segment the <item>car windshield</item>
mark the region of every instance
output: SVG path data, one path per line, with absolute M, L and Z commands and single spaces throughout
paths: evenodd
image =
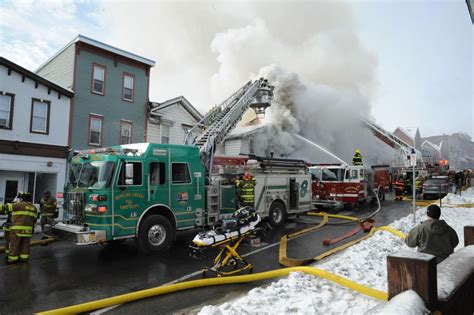
M 94 161 L 94 162 L 83 163 L 79 164 L 72 164 L 70 168 L 68 180 L 69 180 L 69 184 L 75 185 L 77 187 L 86 187 L 92 189 L 96 189 L 105 188 L 109 187 L 112 180 L 113 173 L 115 164 L 111 162 Z

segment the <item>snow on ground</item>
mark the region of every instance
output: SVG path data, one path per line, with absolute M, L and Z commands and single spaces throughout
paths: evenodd
M 246 295 L 218 306 L 206 306 L 200 310 L 200 315 L 241 314 L 284 314 L 288 313 L 297 314 L 324 314 L 333 313 L 356 314 L 364 313 L 376 306 L 381 309 L 388 303 L 374 299 L 320 278 L 299 272 L 293 272 L 287 277 L 274 282 L 267 286 L 252 289 Z M 378 231 L 370 238 L 349 248 L 344 251 L 312 265 L 345 277 L 357 282 L 382 291 L 387 291 L 387 275 L 386 256 L 401 249 L 410 250 L 401 239 L 385 231 Z M 460 239 L 460 244 L 456 249 L 463 247 L 463 227 L 468 223 L 474 224 L 474 208 L 451 207 L 442 209 L 442 214 L 441 218 L 455 229 Z M 443 201 L 443 205 L 465 203 L 474 201 L 474 187 L 463 192 L 463 201 L 450 194 Z M 389 225 L 407 234 L 413 226 L 413 213 L 394 222 Z M 426 207 L 418 208 L 415 216 L 417 225 L 426 219 Z M 417 306 L 415 297 L 400 298 L 403 304 L 409 299 L 414 306 L 412 315 L 425 312 Z M 398 305 L 386 306 L 388 310 L 395 310 L 389 307 L 402 307 Z
M 425 307 L 424 302 L 420 296 L 414 291 L 409 290 L 399 294 L 395 296 L 387 303 L 381 303 L 376 307 L 365 314 L 375 315 L 376 314 L 384 315 L 389 314 L 403 315 L 424 314 L 430 314 L 430 311 Z
M 472 187 L 464 191 L 461 192 L 461 195 L 457 194 L 450 193 L 445 197 L 444 197 L 442 201 L 454 205 L 456 205 L 468 203 L 474 203 L 474 187 Z

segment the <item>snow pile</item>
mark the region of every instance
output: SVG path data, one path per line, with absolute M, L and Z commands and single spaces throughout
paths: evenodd
M 457 194 L 450 193 L 442 199 L 442 202 L 447 203 L 453 205 L 467 204 L 474 203 L 474 188 L 472 187 L 470 188 L 469 188 L 465 191 L 461 192 L 461 195 Z
M 355 292 L 323 279 L 297 272 L 268 286 L 252 289 L 248 294 L 230 302 L 217 306 L 206 306 L 201 310 L 200 315 L 241 314 L 256 313 L 267 314 L 271 313 L 280 314 L 288 313 L 303 314 L 353 313 L 363 313 L 381 303 L 376 309 L 384 309 L 383 313 L 407 313 L 416 314 L 425 312 L 412 294 L 401 295 L 398 299 L 389 304 Z M 386 231 L 378 231 L 372 237 L 320 262 L 313 264 L 314 267 L 323 269 L 378 290 L 387 291 L 387 272 L 386 259 L 387 255 L 402 250 L 415 251 L 406 246 L 403 240 Z M 466 224 L 474 224 L 474 208 L 442 208 L 441 219 L 445 220 L 457 233 L 461 242 L 457 249 L 462 247 L 463 229 Z M 414 226 L 412 213 L 389 225 L 407 234 Z M 454 283 L 453 277 L 458 278 L 459 274 L 453 275 L 448 273 L 439 279 L 441 290 L 448 292 Z M 415 215 L 417 224 L 427 219 L 426 214 L 426 208 L 419 208 Z M 474 198 L 474 190 L 466 190 L 466 198 L 470 193 L 470 198 Z M 449 205 L 446 200 L 443 205 Z
M 431 312 L 425 307 L 423 299 L 414 291 L 410 290 L 401 293 L 392 298 L 389 302 L 380 304 L 376 308 L 372 309 L 364 314 L 370 315 L 381 314 L 379 315 L 392 314 L 402 315 L 423 314 L 428 314 Z
M 463 248 L 454 253 L 447 259 L 442 262 L 437 266 L 438 270 L 438 297 L 441 299 L 445 299 L 451 294 L 453 290 L 461 284 L 468 275 L 474 272 L 474 245 Z

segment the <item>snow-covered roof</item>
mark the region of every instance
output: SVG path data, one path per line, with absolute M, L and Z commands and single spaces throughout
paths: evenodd
M 134 60 L 152 67 L 155 65 L 155 61 L 152 60 L 121 49 L 104 43 L 94 39 L 87 37 L 83 35 L 79 34 L 79 35 L 46 61 L 37 68 L 35 72 L 37 72 L 62 52 L 72 45 L 78 42 L 82 42 L 110 52 L 130 59 Z
M 151 112 L 154 113 L 158 114 L 159 111 L 170 106 L 176 105 L 177 104 L 181 104 L 196 120 L 200 121 L 203 117 L 204 116 L 183 96 L 179 96 L 172 99 L 166 101 L 162 103 L 155 102 L 151 102 L 151 106 L 152 106 Z
M 443 141 L 439 142 L 441 143 L 437 145 L 432 142 L 428 140 L 424 140 L 422 144 L 422 147 L 430 147 L 438 152 L 441 152 L 441 148 L 443 143 Z

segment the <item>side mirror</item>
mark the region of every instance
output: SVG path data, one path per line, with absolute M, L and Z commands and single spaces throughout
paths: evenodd
M 125 166 L 126 179 L 128 180 L 129 179 L 133 179 L 134 177 L 134 165 L 132 164 L 127 163 Z

